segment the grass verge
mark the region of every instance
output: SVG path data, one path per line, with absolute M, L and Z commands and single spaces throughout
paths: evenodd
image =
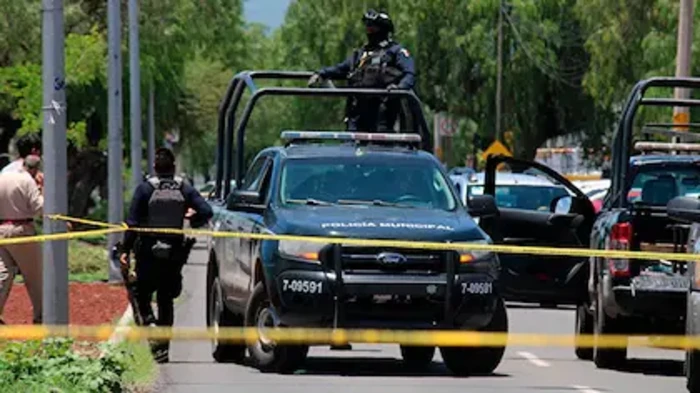
M 143 393 L 150 392 L 155 385 L 159 375 L 159 367 L 152 357 L 149 346 L 142 342 L 125 341 L 117 345 L 117 348 L 131 354 L 131 361 L 124 373 L 122 378 L 124 391 L 132 393 Z
M 100 357 L 100 350 L 105 344 L 88 343 L 82 342 L 78 343 L 67 339 L 50 339 L 41 341 L 5 342 L 0 349 L 0 391 L 7 392 L 67 393 L 80 392 L 117 392 L 142 393 L 150 391 L 157 377 L 157 366 L 154 362 L 146 345 L 134 342 L 127 342 L 107 347 L 104 355 Z
M 106 251 L 106 246 L 100 242 L 95 242 L 90 239 L 82 240 L 68 240 L 69 281 L 86 283 L 103 281 L 108 279 L 108 255 Z M 23 282 L 23 278 L 19 273 L 14 281 L 19 283 Z

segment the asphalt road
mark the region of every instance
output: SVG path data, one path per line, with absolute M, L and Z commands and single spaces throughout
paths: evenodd
M 492 376 L 461 378 L 452 377 L 442 364 L 438 350 L 431 369 L 419 375 L 406 373 L 401 366 L 398 345 L 354 345 L 353 351 L 331 351 L 326 347 L 313 347 L 305 369 L 294 375 L 263 374 L 248 366 L 214 363 L 210 353 L 210 342 L 173 342 L 171 349 L 171 363 L 162 366 L 159 391 L 170 393 L 191 392 L 202 393 L 235 392 L 320 392 L 349 393 L 361 391 L 365 393 L 453 392 L 504 393 L 539 392 L 594 393 L 621 392 L 647 393 L 669 392 L 685 392 L 683 373 L 683 355 L 681 351 L 646 348 L 631 348 L 628 353 L 629 367 L 624 371 L 605 371 L 596 369 L 592 363 L 576 360 L 572 347 L 508 347 L 504 360 Z M 204 250 L 194 249 L 185 273 L 185 291 L 176 311 L 176 326 L 205 326 L 205 284 L 206 270 Z M 514 305 L 508 305 L 511 332 L 563 334 L 572 332 L 574 325 L 574 311 L 570 309 L 540 309 Z

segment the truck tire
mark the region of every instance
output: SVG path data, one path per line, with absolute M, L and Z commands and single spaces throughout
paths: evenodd
M 593 360 L 597 368 L 604 369 L 619 369 L 625 364 L 627 355 L 627 348 L 602 348 L 598 346 L 596 338 L 601 335 L 614 334 L 619 334 L 621 330 L 619 328 L 620 322 L 607 316 L 602 305 L 602 290 L 599 283 L 597 287 L 597 299 L 595 307 L 594 322 L 594 337 Z
M 685 369 L 686 383 L 687 389 L 689 393 L 700 393 L 700 351 L 694 350 L 688 350 L 686 356 Z
M 271 306 L 268 295 L 263 283 L 259 282 L 255 287 L 246 309 L 245 326 L 249 328 L 257 328 L 262 337 L 254 343 L 248 345 L 248 350 L 252 359 L 253 365 L 261 371 L 265 372 L 288 373 L 293 372 L 301 366 L 305 360 L 309 349 L 308 345 L 279 345 L 265 338 L 261 332 L 263 327 L 277 327 L 281 326 L 274 310 Z
M 577 306 L 576 311 L 576 329 L 575 333 L 576 337 L 593 334 L 593 318 L 588 309 L 587 305 L 582 304 Z M 578 359 L 589 361 L 593 359 L 593 347 L 587 347 L 575 346 L 575 353 Z
M 208 287 L 207 310 L 207 326 L 215 330 L 221 327 L 241 327 L 243 323 L 243 318 L 232 313 L 226 306 L 223 301 L 223 295 L 220 282 L 218 277 L 214 277 Z M 241 363 L 245 357 L 246 346 L 243 344 L 235 344 L 218 341 L 216 338 L 212 340 L 212 355 L 215 361 L 222 363 L 234 362 L 235 363 Z
M 441 347 L 440 351 L 446 366 L 453 374 L 462 376 L 473 375 L 482 375 L 491 374 L 498 366 L 502 360 L 506 348 L 505 345 L 496 347 Z M 508 319 L 507 312 L 504 301 L 499 298 L 491 320 L 488 325 L 478 330 L 486 332 L 495 332 L 508 333 Z
M 435 351 L 435 347 L 423 346 L 402 346 L 400 348 L 403 361 L 406 366 L 412 370 L 421 370 L 427 368 L 433 360 Z

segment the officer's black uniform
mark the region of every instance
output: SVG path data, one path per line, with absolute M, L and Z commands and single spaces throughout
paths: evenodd
M 344 61 L 334 66 L 323 68 L 312 77 L 308 84 L 315 84 L 318 79 L 329 79 L 348 78 L 348 86 L 359 88 L 404 89 L 414 89 L 416 72 L 414 61 L 407 49 L 391 39 L 390 35 L 394 29 L 392 21 L 386 13 L 379 13 L 370 9 L 362 18 L 367 28 L 368 43 L 361 48 L 357 49 Z M 347 127 L 349 131 L 381 131 L 392 130 L 400 108 L 400 99 L 378 98 L 374 97 L 368 98 L 353 97 L 349 100 L 347 111 Z
M 133 249 L 136 260 L 137 293 L 136 298 L 145 325 L 154 324 L 161 326 L 172 326 L 174 321 L 174 309 L 173 300 L 180 295 L 182 288 L 182 268 L 189 253 L 184 236 L 180 234 L 152 234 L 127 231 L 124 238 L 122 254 L 127 254 Z M 165 163 L 165 167 L 174 169 L 174 156 L 169 150 L 163 148 L 156 151 L 156 176 L 149 178 L 138 186 L 134 192 L 126 224 L 131 227 L 165 228 L 182 229 L 187 209 L 192 208 L 196 213 L 190 220 L 191 227 L 198 227 L 206 224 L 213 215 L 212 209 L 200 194 L 189 183 L 178 177 L 172 175 L 173 171 L 159 167 L 159 160 Z M 153 347 L 159 361 L 167 360 L 168 342 Z M 156 293 L 158 309 L 158 318 L 155 317 L 150 303 L 154 292 Z

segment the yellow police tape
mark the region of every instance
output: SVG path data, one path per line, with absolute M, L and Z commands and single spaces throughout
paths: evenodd
M 371 239 L 285 235 L 233 232 L 224 232 L 205 230 L 189 229 L 185 230 L 131 227 L 127 230 L 144 233 L 181 234 L 186 235 L 230 238 L 242 238 L 262 240 L 281 240 L 320 243 L 326 244 L 330 243 L 359 246 L 385 247 L 419 249 L 444 250 L 485 251 L 500 253 L 582 257 L 596 257 L 616 259 L 666 260 L 693 262 L 700 262 L 700 254 L 672 253 L 640 251 L 606 250 L 598 250 L 579 248 L 564 248 L 486 244 L 470 243 L 453 243 Z
M 46 217 L 52 220 L 56 220 L 72 222 L 81 223 L 83 224 L 95 226 L 107 228 L 121 228 L 123 229 L 128 228 L 123 224 L 114 224 L 98 221 L 81 218 L 77 218 L 58 214 L 54 214 L 52 215 L 46 215 Z
M 119 225 L 58 215 L 47 216 L 56 220 L 72 221 L 106 227 L 106 229 L 32 236 L 6 239 L 0 239 L 0 245 L 13 244 L 41 241 L 62 240 L 93 236 L 103 234 L 130 231 L 144 233 L 177 234 L 195 236 L 208 236 L 216 238 L 243 238 L 261 240 L 280 240 L 310 242 L 327 244 L 331 243 L 348 245 L 380 247 L 394 247 L 414 249 L 481 251 L 500 253 L 552 256 L 563 256 L 587 258 L 592 257 L 615 259 L 658 260 L 693 262 L 700 262 L 700 254 L 641 251 L 609 250 L 578 248 L 522 246 L 472 243 L 459 243 L 427 242 L 385 239 L 373 239 L 285 235 L 235 232 L 192 229 L 170 229 L 129 227 L 124 224 Z
M 41 235 L 24 236 L 20 237 L 4 238 L 0 239 L 0 246 L 37 242 L 41 242 L 61 240 L 67 240 L 90 237 L 114 233 L 124 232 L 124 228 L 108 228 L 106 229 L 89 230 L 77 232 L 68 232 L 54 233 Z
M 446 330 L 400 330 L 344 329 L 284 328 L 264 329 L 263 335 L 279 344 L 335 345 L 349 343 L 384 344 L 396 344 L 412 346 L 462 347 L 527 346 L 548 346 L 593 348 L 658 347 L 676 349 L 700 349 L 700 336 L 658 336 L 652 337 L 616 335 L 590 335 L 513 333 L 498 333 Z M 20 326 L 0 326 L 0 339 L 9 340 L 40 340 L 48 338 L 65 337 L 81 340 L 107 340 L 115 334 L 120 334 L 124 340 L 137 341 L 145 339 L 158 340 L 187 340 L 191 341 L 216 339 L 220 342 L 235 343 L 253 343 L 261 337 L 261 332 L 256 328 L 214 328 L 180 327 L 174 328 L 152 327 L 118 327 L 109 325 L 99 326 L 42 326 L 36 325 Z

